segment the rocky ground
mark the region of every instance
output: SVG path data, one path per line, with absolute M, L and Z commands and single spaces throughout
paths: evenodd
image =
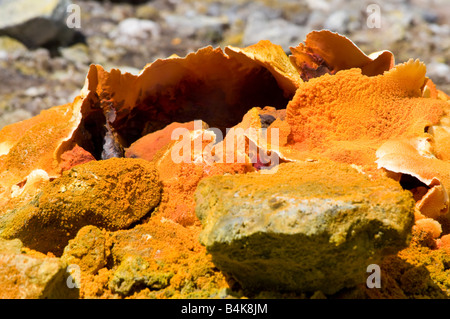
M 21 43 L 5 35 L 0 37 L 0 128 L 8 124 L 34 116 L 44 109 L 72 101 L 83 85 L 89 64 L 100 64 L 108 69 L 114 67 L 137 74 L 148 62 L 175 54 L 182 56 L 208 45 L 217 46 L 246 46 L 267 38 L 287 50 L 301 42 L 309 31 L 327 28 L 348 36 L 367 53 L 388 49 L 393 52 L 397 62 L 403 62 L 411 58 L 423 60 L 428 66 L 428 74 L 443 91 L 450 91 L 450 25 L 450 6 L 446 0 L 379 1 L 381 28 L 368 28 L 367 21 L 372 11 L 366 11 L 371 1 L 345 1 L 341 0 L 299 1 L 288 0 L 280 1 L 261 0 L 257 1 L 201 1 L 156 0 L 146 1 L 74 1 L 80 8 L 81 15 L 79 33 L 68 44 L 60 39 L 28 49 Z M 50 32 L 40 28 L 39 34 Z
M 83 120 L 72 125 L 82 127 L 75 137 L 67 133 L 78 113 L 70 108 L 54 108 L 38 118 L 40 131 L 18 126 L 17 134 L 27 134 L 17 149 L 32 150 L 31 154 L 5 154 L 0 142 L 1 191 L 11 186 L 11 198 L 0 197 L 0 273 L 2 298 L 359 298 L 448 298 L 450 294 L 450 223 L 439 219 L 440 232 L 435 236 L 433 223 L 413 228 L 411 240 L 412 211 L 417 199 L 400 183 L 384 176 L 374 180 L 366 178 L 359 167 L 320 159 L 281 164 L 278 174 L 270 178 L 255 172 L 255 165 L 240 164 L 232 165 L 174 164 L 168 157 L 167 130 L 146 135 L 154 149 L 129 148 L 122 158 L 97 153 L 94 130 L 102 118 L 92 109 L 83 109 Z M 318 0 L 314 1 L 209 1 L 156 0 L 152 1 L 72 1 L 80 7 L 80 29 L 57 31 L 47 38 L 37 27 L 39 36 L 29 29 L 21 32 L 21 40 L 14 39 L 14 32 L 0 24 L 0 127 L 32 117 L 53 106 L 72 102 L 83 87 L 90 64 L 100 64 L 107 70 L 115 68 L 137 75 L 147 63 L 176 54 L 182 56 L 209 45 L 245 47 L 265 38 L 280 45 L 285 52 L 302 42 L 309 31 L 326 28 L 348 36 L 366 53 L 384 50 L 393 51 L 397 64 L 416 57 L 427 64 L 427 74 L 439 88 L 448 94 L 450 89 L 450 4 L 445 0 L 379 1 L 381 28 L 369 28 L 367 8 L 371 1 Z M 381 264 L 382 289 L 372 289 L 365 284 L 367 263 Z M 285 122 L 286 111 L 268 108 L 256 114 L 256 118 L 267 125 Z M 52 175 L 45 162 L 52 161 L 52 152 L 62 144 L 66 150 L 58 155 L 63 176 Z M 236 93 L 236 100 L 253 101 L 264 95 L 249 84 L 249 91 Z M 2 136 L 9 144 L 15 133 L 5 129 Z M 45 171 L 24 172 L 37 162 Z M 110 124 L 120 125 L 120 114 L 115 114 Z M 271 87 L 262 76 L 253 80 Z M 280 88 L 276 87 L 278 99 L 284 101 Z M 352 148 L 344 157 L 360 152 Z M 203 69 L 210 76 L 215 71 L 207 67 Z M 12 2 L 7 0 L 0 1 L 0 7 Z M 64 8 L 71 2 L 57 1 Z M 242 71 L 238 69 L 235 73 L 238 82 Z M 217 66 L 220 71 L 229 71 L 226 66 Z M 308 217 L 298 221 L 299 212 Z M 328 238 L 337 248 L 330 249 Z M 68 277 L 68 264 L 73 277 Z M 324 278 L 323 272 L 334 274 Z

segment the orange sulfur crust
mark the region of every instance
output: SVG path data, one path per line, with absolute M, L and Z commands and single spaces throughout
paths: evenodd
M 199 221 L 195 214 L 195 206 L 194 193 L 199 182 L 204 178 L 209 176 L 229 174 L 243 174 L 255 170 L 250 163 L 206 163 L 207 158 L 196 158 L 197 154 L 193 144 L 191 149 L 190 163 L 174 163 L 172 157 L 172 150 L 175 144 L 183 142 L 172 141 L 156 153 L 153 158 L 153 162 L 158 169 L 163 188 L 161 202 L 156 213 L 158 216 L 162 216 L 184 226 L 195 225 L 199 226 Z M 204 129 L 200 132 L 196 131 L 191 132 L 191 143 L 194 144 L 194 132 L 203 134 L 195 138 L 203 137 L 202 150 L 210 143 Z
M 424 231 L 428 233 L 433 237 L 431 238 L 437 238 L 441 235 L 442 231 L 442 228 L 440 224 L 435 220 L 431 218 L 424 218 L 416 221 L 414 227 L 419 230 Z
M 362 75 L 360 69 L 353 69 L 341 71 L 332 76 L 328 75 L 313 79 L 301 85 L 292 101 L 287 105 L 286 118 L 291 127 L 290 141 L 294 148 L 301 152 L 312 151 L 319 154 L 330 153 L 330 149 L 343 153 L 350 149 L 344 146 L 349 140 L 354 151 L 343 158 L 343 162 L 362 164 L 370 164 L 364 162 L 364 158 L 374 158 L 374 150 L 380 146 L 383 141 L 396 137 L 413 136 L 423 133 L 425 127 L 438 122 L 447 103 L 440 100 L 421 98 L 421 88 L 425 80 L 425 66 L 420 62 L 411 60 L 379 76 L 369 77 Z

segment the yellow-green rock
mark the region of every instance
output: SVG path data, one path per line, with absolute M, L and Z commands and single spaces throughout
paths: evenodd
M 4 0 L 0 2 L 0 35 L 7 35 L 17 39 L 23 43 L 28 47 L 33 48 L 54 43 L 59 43 L 64 45 L 70 43 L 74 35 L 75 31 L 67 26 L 67 22 L 69 5 L 71 5 L 71 1 L 67 0 L 42 0 L 38 1 L 30 0 Z
M 200 241 L 212 256 L 216 266 L 236 279 L 244 289 L 253 291 L 270 290 L 306 292 L 320 291 L 331 295 L 341 289 L 365 282 L 369 265 L 380 262 L 381 257 L 390 253 L 394 253 L 407 246 L 411 236 L 414 202 L 410 193 L 403 190 L 397 182 L 387 178 L 372 179 L 347 165 L 324 161 L 281 164 L 275 174 L 252 173 L 234 176 L 216 176 L 204 179 L 199 185 L 196 192 L 196 213 L 203 225 Z

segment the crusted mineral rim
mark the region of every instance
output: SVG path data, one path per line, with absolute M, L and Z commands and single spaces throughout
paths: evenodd
M 384 50 L 367 56 L 350 39 L 324 29 L 312 32 L 287 55 L 280 46 L 264 40 L 248 47 L 203 48 L 184 57 L 173 56 L 149 63 L 137 76 L 91 64 L 83 88 L 73 102 L 51 108 L 30 119 L 6 126 L 0 132 L 0 296 L 7 298 L 41 298 L 64 295 L 82 298 L 124 298 L 309 297 L 313 296 L 382 298 L 449 297 L 450 285 L 448 269 L 450 244 L 449 197 L 450 96 L 439 90 L 426 75 L 426 66 L 417 59 L 396 65 L 393 53 Z M 368 265 L 381 265 L 382 287 L 374 290 L 365 284 Z M 60 284 L 67 279 L 60 270 L 67 266 L 79 275 L 68 292 Z M 28 259 L 48 275 L 44 279 L 21 263 Z

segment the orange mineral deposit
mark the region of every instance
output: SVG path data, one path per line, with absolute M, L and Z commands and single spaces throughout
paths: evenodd
M 424 132 L 425 127 L 438 122 L 447 103 L 441 100 L 426 98 L 422 98 L 422 89 L 426 79 L 425 75 L 426 71 L 425 65 L 419 61 L 411 60 L 397 66 L 381 75 L 370 77 L 362 74 L 361 69 L 357 68 L 340 71 L 333 75 L 327 74 L 301 84 L 294 98 L 287 106 L 286 119 L 291 127 L 290 143 L 296 150 L 306 153 L 310 152 L 326 156 L 338 161 L 361 165 L 372 164 L 375 159 L 375 150 L 385 141 L 392 138 L 407 136 L 415 136 Z

